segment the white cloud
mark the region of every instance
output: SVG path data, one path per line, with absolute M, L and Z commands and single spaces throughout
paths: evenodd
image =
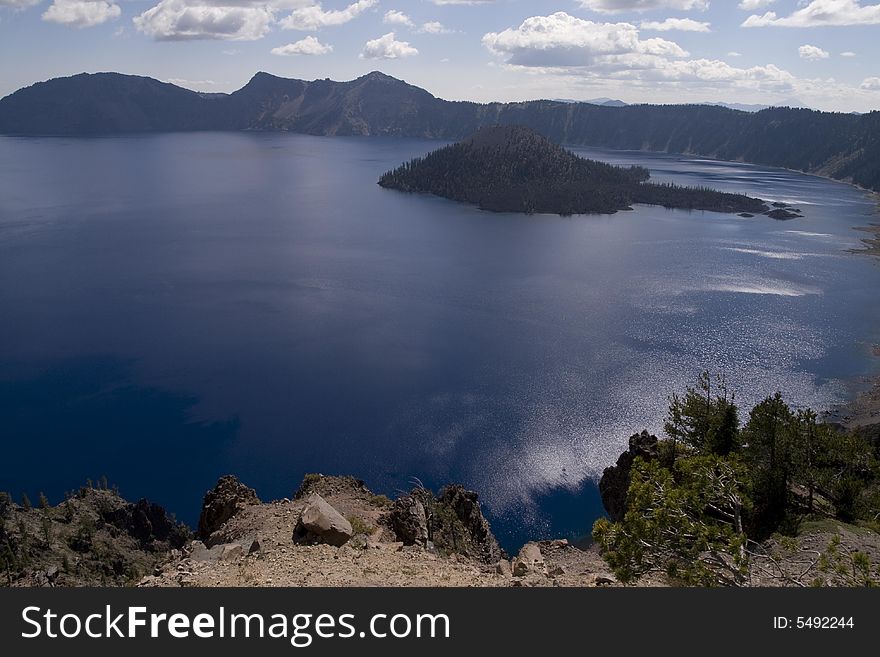
M 613 80 L 618 83 L 625 81 L 656 89 L 658 83 L 689 86 L 696 88 L 747 88 L 788 94 L 798 81 L 791 73 L 772 65 L 739 68 L 718 60 L 703 59 L 689 60 L 687 52 L 674 42 L 659 38 L 641 39 L 637 26 L 627 23 L 597 23 L 573 17 L 563 12 L 549 15 L 528 18 L 519 27 L 485 35 L 482 42 L 492 53 L 502 58 L 508 68 L 547 74 L 575 75 L 591 81 Z
M 212 80 L 190 80 L 179 78 L 168 78 L 163 81 L 168 83 L 187 88 L 210 86 L 217 86 L 216 82 Z
M 14 9 L 22 9 L 30 7 L 41 3 L 43 0 L 0 0 L 0 7 L 8 7 Z
M 329 10 L 325 11 L 320 3 L 296 9 L 287 17 L 281 21 L 282 28 L 291 29 L 306 31 L 312 31 L 327 27 L 338 26 L 349 22 L 365 11 L 377 5 L 379 0 L 358 0 L 340 10 Z
M 742 55 L 743 54 L 735 51 L 731 51 L 726 54 L 730 57 L 741 57 Z
M 442 6 L 445 5 L 467 5 L 488 4 L 493 2 L 496 0 L 430 0 L 433 4 Z
M 121 14 L 121 9 L 118 5 L 106 0 L 54 0 L 53 4 L 42 14 L 42 20 L 79 28 L 92 27 L 118 18 Z
M 865 79 L 864 79 L 860 86 L 861 89 L 869 91 L 880 91 L 880 77 L 870 77 Z
M 618 13 L 634 11 L 638 12 L 659 9 L 666 9 L 686 11 L 691 10 L 706 10 L 709 6 L 709 0 L 577 0 L 583 8 L 602 13 Z
M 383 23 L 387 24 L 400 25 L 420 33 L 433 34 L 446 34 L 452 32 L 439 21 L 433 21 L 425 22 L 418 28 L 411 18 L 403 12 L 396 10 L 388 10 L 383 17 Z
M 701 32 L 711 32 L 711 24 L 707 22 L 700 22 L 692 19 L 686 18 L 681 19 L 677 18 L 668 18 L 662 22 L 654 21 L 644 21 L 640 23 L 640 28 L 645 30 L 654 31 L 678 31 Z
M 807 44 L 808 45 L 803 45 L 798 48 L 799 58 L 807 60 L 818 60 L 827 59 L 831 56 L 829 52 L 816 46 Z
M 323 55 L 333 51 L 332 45 L 322 43 L 316 38 L 310 35 L 301 40 L 271 49 L 271 54 L 282 56 L 304 55 L 311 56 Z
M 627 58 L 634 59 L 642 56 L 685 57 L 689 54 L 675 43 L 661 38 L 641 39 L 637 28 L 630 23 L 598 23 L 577 18 L 563 12 L 558 12 L 548 16 L 537 16 L 526 19 L 518 28 L 510 28 L 498 33 L 487 33 L 482 40 L 484 46 L 513 65 L 554 67 L 559 66 L 594 66 L 609 62 L 613 57 L 617 62 Z
M 430 21 L 422 24 L 418 31 L 421 33 L 432 34 L 436 35 L 439 34 L 447 34 L 452 32 L 452 30 L 448 29 L 439 21 Z
M 266 4 L 242 2 L 234 7 L 235 0 L 226 0 L 227 5 L 209 0 L 161 0 L 156 6 L 133 18 L 134 26 L 141 32 L 158 40 L 190 40 L 211 39 L 234 40 L 254 40 L 262 38 L 269 30 L 274 18 L 274 10 Z
M 360 56 L 363 59 L 395 59 L 418 55 L 418 50 L 405 41 L 397 41 L 394 32 L 389 32 L 381 37 L 371 40 L 366 43 Z
M 408 15 L 398 10 L 388 10 L 383 17 L 383 23 L 390 24 L 397 24 L 412 28 L 415 25 Z
M 854 52 L 850 51 L 846 51 L 839 53 L 841 57 L 848 58 L 852 58 L 857 56 L 858 55 Z
M 743 0 L 737 5 L 741 10 L 748 11 L 753 11 L 761 9 L 773 4 L 776 0 Z
M 869 5 L 863 6 L 859 0 L 803 0 L 798 4 L 802 7 L 788 16 L 780 17 L 772 10 L 762 15 L 755 14 L 749 17 L 742 23 L 742 27 L 765 27 L 769 26 L 792 27 L 842 26 L 876 24 L 880 24 L 880 5 Z

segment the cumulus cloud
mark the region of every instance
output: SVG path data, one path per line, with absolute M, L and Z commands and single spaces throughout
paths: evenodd
M 640 23 L 640 28 L 644 30 L 653 31 L 678 31 L 701 32 L 711 32 L 711 24 L 707 22 L 701 22 L 687 18 L 682 19 L 674 18 L 668 18 L 662 22 L 654 21 L 644 21 Z
M 719 60 L 701 59 L 687 59 L 689 54 L 676 43 L 660 38 L 642 39 L 637 27 L 628 23 L 598 23 L 573 17 L 563 12 L 527 19 L 518 27 L 483 36 L 484 46 L 494 54 L 502 58 L 507 66 L 536 72 L 577 75 L 585 79 L 627 81 L 650 84 L 662 83 L 687 84 L 697 87 L 743 87 L 778 92 L 790 92 L 797 80 L 792 74 L 773 65 L 738 68 Z
M 235 0 L 161 0 L 156 6 L 133 18 L 134 26 L 141 32 L 157 40 L 172 41 L 209 39 L 232 40 L 256 40 L 265 36 L 274 20 L 274 9 L 266 4 L 250 3 L 244 0 L 235 5 Z
M 446 28 L 440 21 L 430 21 L 422 24 L 418 31 L 422 33 L 431 34 L 447 34 L 453 31 Z
M 807 44 L 799 47 L 798 49 L 799 57 L 806 60 L 818 60 L 827 59 L 831 56 L 829 52 L 817 46 Z
M 870 77 L 865 79 L 864 79 L 860 86 L 861 89 L 869 91 L 880 91 L 880 77 Z
M 737 5 L 741 10 L 748 11 L 753 11 L 757 10 L 762 9 L 774 3 L 776 0 L 743 0 Z
M 415 25 L 408 15 L 403 12 L 396 10 L 388 10 L 383 17 L 383 23 L 390 24 L 397 24 L 412 28 Z
M 360 56 L 363 59 L 395 59 L 418 55 L 418 50 L 410 45 L 408 42 L 396 40 L 394 32 L 390 32 L 376 39 L 371 40 L 366 43 Z
M 638 12 L 659 9 L 666 9 L 686 11 L 691 10 L 706 10 L 709 6 L 709 0 L 578 0 L 579 4 L 584 8 L 597 12 L 606 13 Z
M 118 18 L 121 14 L 121 10 L 118 5 L 106 0 L 54 0 L 53 4 L 42 14 L 42 20 L 79 28 L 92 27 Z
M 852 58 L 857 56 L 858 55 L 854 52 L 850 51 L 845 51 L 840 53 L 840 56 L 846 58 Z
M 496 0 L 430 0 L 433 4 L 442 6 L 445 5 L 467 5 L 488 4 L 493 2 Z
M 321 43 L 318 39 L 313 36 L 308 36 L 299 41 L 274 48 L 271 50 L 271 54 L 282 56 L 290 56 L 299 55 L 314 56 L 327 54 L 333 51 L 332 45 Z
M 743 54 L 736 51 L 731 51 L 726 54 L 730 57 L 741 57 L 742 55 Z
M 383 23 L 402 26 L 420 33 L 431 34 L 446 34 L 452 32 L 439 21 L 432 21 L 426 22 L 417 27 L 413 20 L 406 14 L 398 10 L 388 10 L 383 17 Z
M 292 29 L 306 31 L 312 31 L 327 27 L 338 26 L 349 22 L 365 11 L 377 5 L 379 0 L 358 0 L 340 10 L 324 10 L 320 3 L 296 9 L 287 17 L 280 22 L 284 29 Z
M 742 27 L 766 27 L 770 26 L 803 28 L 808 27 L 864 25 L 869 24 L 880 24 L 880 4 L 863 6 L 859 0 L 802 0 L 801 7 L 789 15 L 780 17 L 772 10 L 761 15 L 755 14 L 749 17 L 742 23 Z
M 564 12 L 558 12 L 548 16 L 537 16 L 526 19 L 519 27 L 507 29 L 499 33 L 487 33 L 482 40 L 485 47 L 495 54 L 504 57 L 507 62 L 514 65 L 555 67 L 592 66 L 629 59 L 633 61 L 642 56 L 685 57 L 689 54 L 675 43 L 661 38 L 640 39 L 637 27 L 628 23 L 598 23 L 574 17 Z

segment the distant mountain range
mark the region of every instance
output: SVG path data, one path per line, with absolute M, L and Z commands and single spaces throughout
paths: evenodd
M 42 82 L 20 90 L 0 100 L 0 134 L 39 135 L 92 135 L 139 132 L 212 130 L 286 131 L 319 135 L 384 135 L 459 140 L 488 125 L 525 125 L 559 143 L 616 149 L 677 153 L 788 168 L 828 176 L 880 191 L 880 112 L 858 115 L 775 107 L 752 113 L 708 105 L 636 105 L 619 107 L 548 100 L 484 104 L 440 100 L 424 90 L 376 71 L 348 82 L 325 80 L 305 81 L 257 73 L 243 88 L 230 94 L 202 94 L 149 78 L 110 73 L 84 74 Z
M 621 100 L 604 97 L 580 101 L 572 99 L 553 99 L 558 102 L 569 103 L 577 103 L 581 102 L 594 105 L 610 107 L 624 107 L 629 105 Z
M 715 106 L 747 112 L 756 112 L 773 107 L 770 105 L 738 103 L 710 102 L 697 103 L 703 105 Z M 555 101 L 565 103 L 577 103 L 581 102 L 594 105 L 610 107 L 626 107 L 631 105 L 621 100 L 604 97 L 580 101 L 573 99 L 554 99 Z

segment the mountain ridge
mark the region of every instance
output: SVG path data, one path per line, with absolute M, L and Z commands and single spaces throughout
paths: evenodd
M 240 89 L 229 94 L 205 94 L 147 77 L 108 73 L 83 74 L 36 83 L 0 99 L 0 134 L 85 136 L 125 133 L 193 131 L 278 131 L 333 136 L 388 136 L 459 140 L 486 126 L 518 124 L 532 128 L 555 142 L 570 145 L 691 155 L 791 169 L 821 175 L 880 192 L 880 111 L 856 115 L 775 106 L 755 113 L 707 105 L 632 105 L 617 107 L 546 100 L 484 104 L 440 99 L 421 88 L 375 70 L 354 80 L 340 82 L 324 79 L 305 81 L 258 72 Z

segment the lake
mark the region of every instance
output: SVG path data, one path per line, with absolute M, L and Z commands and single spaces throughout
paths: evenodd
M 795 204 L 806 216 L 790 221 L 644 207 L 610 216 L 523 216 L 488 213 L 438 198 L 402 194 L 376 185 L 380 173 L 438 146 L 426 140 L 327 138 L 283 134 L 199 133 L 86 139 L 0 138 L 0 435 L 0 490 L 60 499 L 64 492 L 105 474 L 130 499 L 148 495 L 194 525 L 204 492 L 222 475 L 233 471 L 265 499 L 291 496 L 306 472 L 357 475 L 376 491 L 393 495 L 419 481 L 432 488 L 456 480 L 478 491 L 502 544 L 512 550 L 528 538 L 584 535 L 602 511 L 594 481 L 639 429 L 661 430 L 667 399 L 707 369 L 723 372 L 744 407 L 779 389 L 793 405 L 824 409 L 847 398 L 857 377 L 874 373 L 870 344 L 880 341 L 879 261 L 851 254 L 875 208 L 862 192 L 848 186 L 791 172 L 683 157 L 578 150 L 602 160 L 648 166 L 656 180 L 708 186 Z

